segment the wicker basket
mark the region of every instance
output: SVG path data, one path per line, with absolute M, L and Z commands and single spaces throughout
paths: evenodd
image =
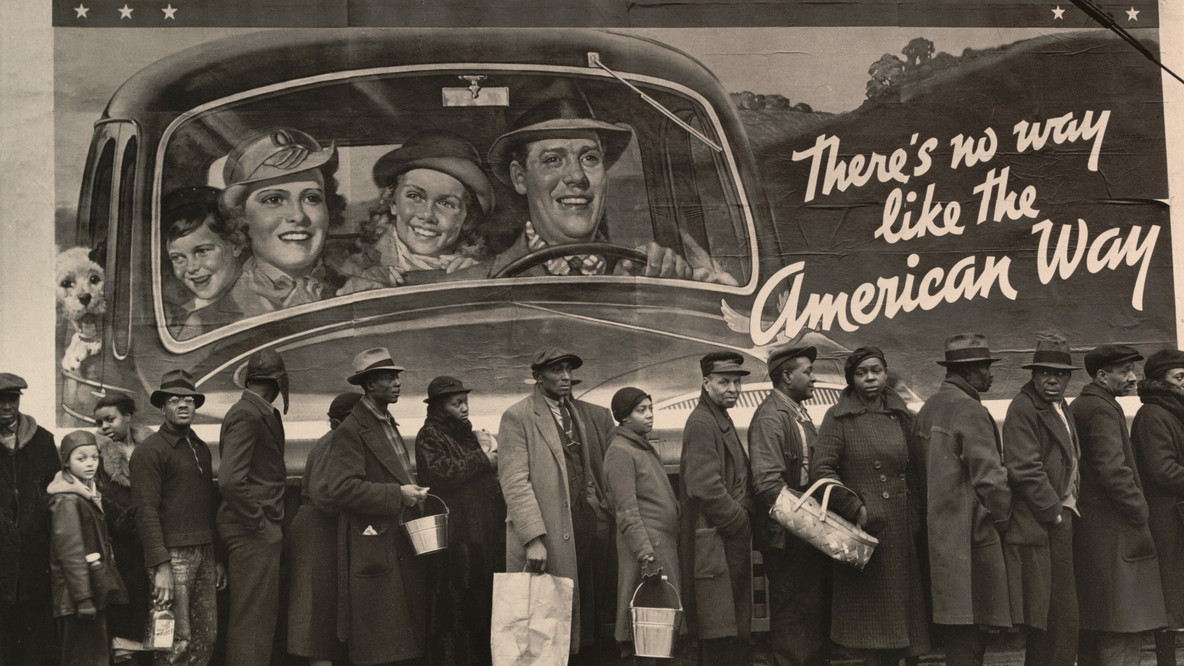
M 825 553 L 831 558 L 862 570 L 872 556 L 878 540 L 835 513 L 827 511 L 831 492 L 835 488 L 854 493 L 836 480 L 826 478 L 815 481 L 804 493 L 784 488 L 770 510 L 770 515 L 794 535 Z M 820 504 L 813 496 L 820 487 L 825 487 Z

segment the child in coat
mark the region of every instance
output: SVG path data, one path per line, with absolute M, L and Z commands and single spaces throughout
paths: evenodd
M 93 481 L 100 462 L 96 436 L 86 431 L 74 431 L 63 439 L 60 448 L 63 470 L 57 473 L 47 489 L 52 520 L 51 551 L 51 578 L 55 617 L 59 618 L 63 666 L 106 666 L 110 662 L 104 609 L 110 604 L 126 602 L 126 592 L 112 560 L 112 550 L 101 507 L 101 497 Z

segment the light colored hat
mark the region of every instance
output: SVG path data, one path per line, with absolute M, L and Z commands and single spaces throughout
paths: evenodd
M 354 372 L 346 379 L 349 384 L 360 385 L 367 374 L 379 371 L 389 371 L 400 372 L 405 369 L 396 365 L 388 349 L 384 347 L 377 347 L 362 351 L 354 357 L 352 364 Z

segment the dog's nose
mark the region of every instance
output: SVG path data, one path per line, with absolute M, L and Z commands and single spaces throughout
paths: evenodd
M 85 306 L 89 304 L 92 299 L 92 295 L 88 293 L 84 293 L 79 295 L 78 299 L 81 304 Z

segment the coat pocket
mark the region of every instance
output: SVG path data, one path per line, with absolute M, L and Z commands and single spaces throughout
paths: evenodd
M 717 528 L 697 528 L 695 532 L 695 552 L 694 575 L 696 579 L 706 579 L 721 576 L 727 572 L 727 563 L 723 539 L 718 533 Z
M 1147 524 L 1137 525 L 1131 525 L 1125 522 L 1120 530 L 1121 552 L 1124 560 L 1130 562 L 1150 559 L 1156 556 L 1155 545 Z
M 357 524 L 351 521 L 349 525 L 350 543 L 350 571 L 354 577 L 370 577 L 383 575 L 392 571 L 395 554 L 395 544 L 392 538 L 393 534 L 388 523 L 381 522 Z
M 996 528 L 989 512 L 982 504 L 975 499 L 973 505 L 972 535 L 971 539 L 972 547 L 981 547 L 995 544 L 1001 542 L 999 532 Z

